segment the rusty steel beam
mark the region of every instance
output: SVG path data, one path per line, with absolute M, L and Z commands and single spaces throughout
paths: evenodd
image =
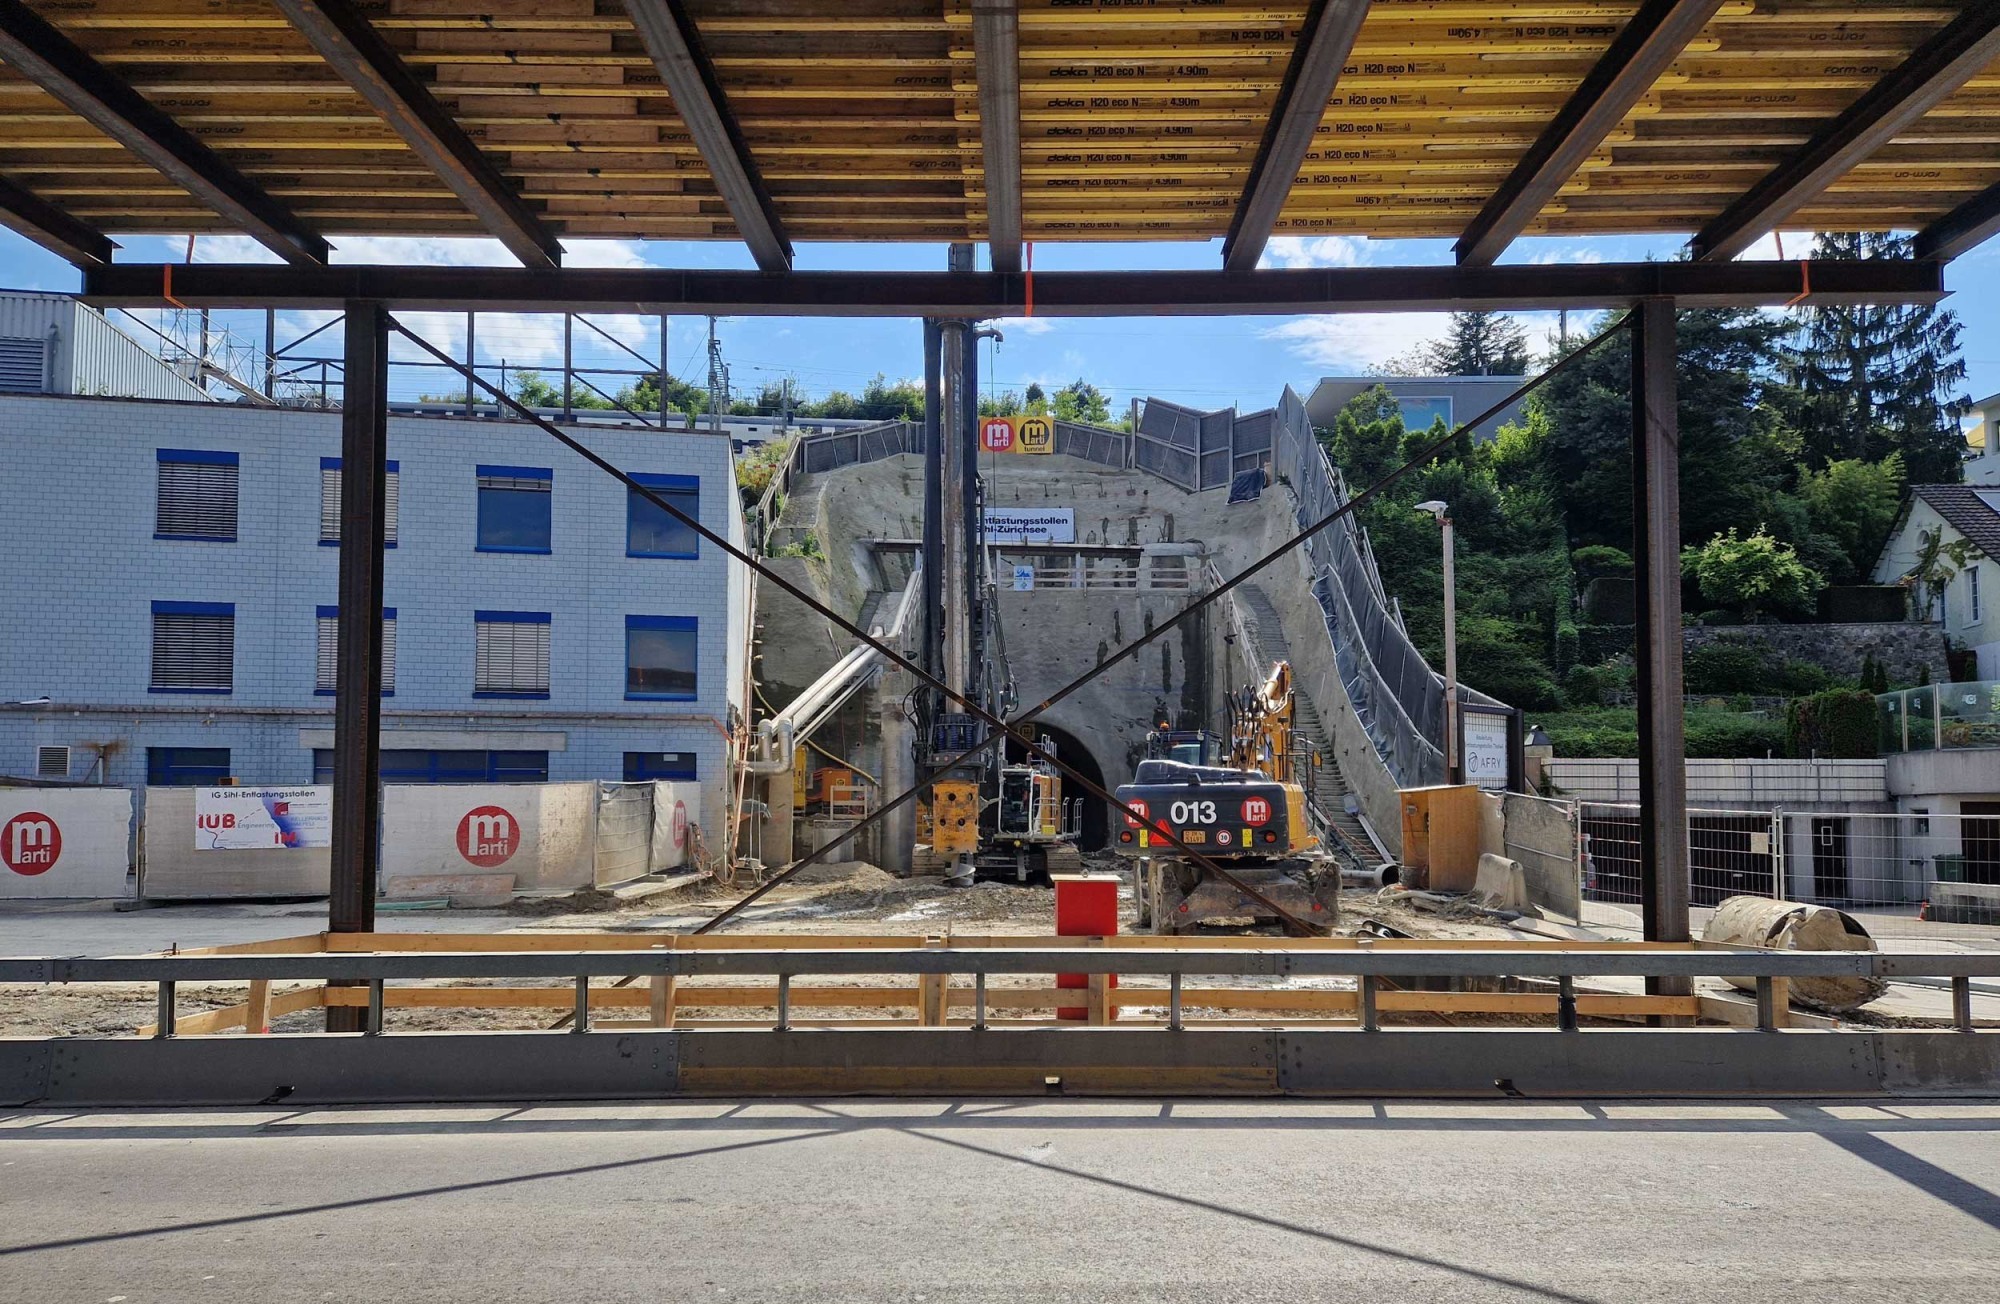
M 247 234 L 295 266 L 325 265 L 329 257 L 329 244 L 284 206 L 19 0 L 0 0 L 0 59 Z
M 695 23 L 682 0 L 624 0 L 628 14 L 657 69 L 736 226 L 763 272 L 785 272 L 791 268 L 792 248 L 744 136 L 730 108 L 714 66 L 705 51 Z
M 556 237 L 350 0 L 273 0 L 277 6 L 334 71 L 365 100 L 480 221 L 525 267 L 559 267 L 562 247 Z
M 1977 0 L 1928 40 L 1809 141 L 1703 228 L 1690 243 L 1690 252 L 1698 260 L 1724 260 L 1735 257 L 1817 196 L 2000 57 L 2000 1 Z
M 1528 225 L 1618 125 L 1719 9 L 1723 0 L 1646 0 L 1455 244 L 1457 260 L 1462 266 L 1492 263 Z
M 1369 7 L 1368 0 L 1313 0 L 1224 243 L 1223 260 L 1226 271 L 1248 271 L 1256 268 L 1307 154 L 1324 119 L 1332 93 Z

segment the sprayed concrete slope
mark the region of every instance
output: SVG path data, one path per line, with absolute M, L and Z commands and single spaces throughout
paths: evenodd
M 1228 505 L 1226 490 L 1188 493 L 1147 473 L 1053 455 L 983 459 L 989 506 L 1074 508 L 1078 543 L 1124 545 L 1194 544 L 1228 578 L 1292 537 L 1295 509 L 1288 487 L 1274 484 L 1258 502 Z M 870 540 L 918 538 L 922 532 L 922 460 L 906 454 L 804 478 L 793 492 L 780 522 L 779 545 L 815 538 L 824 558 L 779 557 L 782 572 L 850 619 L 862 620 L 903 575 L 884 568 Z M 1108 784 L 1126 781 L 1159 710 L 1181 721 L 1220 725 L 1221 691 L 1243 671 L 1225 661 L 1226 614 L 1218 606 L 1159 640 L 1050 711 L 1045 719 L 1065 747 L 1081 748 Z M 999 594 L 1006 650 L 1024 707 L 1040 701 L 1107 654 L 1183 610 L 1192 594 L 1176 590 L 1044 589 Z M 1276 614 L 1300 684 L 1326 723 L 1324 743 L 1380 835 L 1390 839 L 1398 825 L 1395 789 L 1348 702 L 1334 665 L 1333 650 L 1300 553 L 1294 552 L 1257 576 L 1266 623 Z M 770 584 L 759 585 L 760 673 L 768 699 L 780 703 L 820 674 L 852 644 L 852 639 Z M 906 692 L 900 676 L 885 682 L 884 692 Z

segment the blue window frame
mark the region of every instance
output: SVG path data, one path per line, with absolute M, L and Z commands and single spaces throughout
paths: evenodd
M 320 462 L 321 473 L 320 546 L 335 547 L 339 546 L 342 484 L 342 459 L 338 457 L 321 457 Z M 397 547 L 400 491 L 400 472 L 398 460 L 387 460 L 385 471 L 384 538 L 387 549 Z
M 540 783 L 548 780 L 548 751 L 511 751 L 384 749 L 381 753 L 381 782 L 400 784 L 515 783 Z M 333 776 L 333 753 L 331 749 L 314 749 L 314 783 L 331 783 Z
M 156 601 L 151 604 L 152 634 L 149 692 L 224 695 L 233 692 L 234 604 L 167 601 Z
M 238 532 L 239 456 L 237 452 L 157 448 L 156 539 L 213 542 L 236 542 Z
M 627 679 L 625 696 L 626 700 L 694 700 L 697 694 L 698 619 L 689 617 L 627 615 Z
M 630 782 L 662 780 L 669 781 L 693 781 L 697 779 L 697 756 L 691 752 L 625 752 L 623 780 Z
M 486 552 L 545 554 L 551 553 L 552 527 L 552 468 L 481 465 L 476 468 L 478 497 L 476 550 Z
M 231 751 L 227 748 L 147 747 L 147 781 L 150 786 L 177 787 L 200 787 L 220 785 L 231 777 Z
M 475 615 L 475 698 L 545 699 L 550 696 L 550 659 L 551 613 L 476 610 Z
M 695 559 L 699 552 L 699 537 L 693 529 L 670 515 L 637 491 L 628 488 L 628 538 L 627 555 L 633 557 Z M 699 520 L 699 478 L 693 476 L 633 473 L 632 478 L 692 518 Z

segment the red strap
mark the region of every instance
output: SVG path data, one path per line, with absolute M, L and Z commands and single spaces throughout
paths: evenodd
M 163 299 L 169 304 L 177 308 L 185 310 L 187 306 L 172 295 L 172 264 L 163 264 Z
M 1810 281 L 1809 260 L 1801 259 L 1799 263 L 1801 274 L 1801 292 L 1785 305 L 1788 309 L 1796 306 L 1808 298 L 1811 292 Z

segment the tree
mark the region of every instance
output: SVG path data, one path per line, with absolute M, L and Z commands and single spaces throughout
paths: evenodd
M 537 371 L 523 370 L 512 373 L 512 395 L 519 403 L 532 408 L 560 409 L 564 406 L 562 393 L 557 385 L 547 380 Z M 572 378 L 569 385 L 571 409 L 605 410 L 613 407 L 612 403 Z
M 1960 346 L 1961 325 L 1954 312 L 1932 305 L 1886 306 L 1844 304 L 1813 306 L 1808 301 L 1785 352 L 1786 372 L 1797 393 L 1791 419 L 1800 434 L 1809 464 L 1817 467 L 1838 459 L 1878 460 L 1893 452 L 1901 453 L 1909 478 L 1916 483 L 1958 482 L 1963 445 L 1957 418 L 1964 405 L 1958 391 L 1967 374 Z M 1909 256 L 1909 241 L 1882 233 L 1820 235 L 1813 254 L 1821 258 L 1899 258 Z
M 1891 527 L 1900 507 L 1903 480 L 1901 455 L 1892 453 L 1878 463 L 1849 458 L 1831 462 L 1818 472 L 1800 466 L 1798 495 L 1804 503 L 1812 531 L 1830 539 L 1839 549 L 1842 564 L 1834 573 L 1843 581 L 1863 579 Z
M 1922 601 L 1922 610 L 1927 620 L 1934 612 L 1941 620 L 1946 591 L 1951 581 L 1978 553 L 1970 540 L 1962 538 L 1947 543 L 1944 536 L 1944 526 L 1919 531 L 1917 558 L 1901 582 L 1916 589 Z
M 1048 398 L 1040 383 L 1030 382 L 1025 391 L 1022 410 L 1028 415 L 1039 416 L 1048 416 Z
M 1109 401 L 1100 389 L 1080 378 L 1056 391 L 1050 404 L 1051 414 L 1059 420 L 1100 425 L 1108 424 L 1110 417 Z
M 1698 548 L 1683 549 L 1682 568 L 1695 579 L 1703 598 L 1720 608 L 1738 611 L 1751 620 L 1768 615 L 1803 614 L 1810 611 L 1815 597 L 1826 581 L 1797 557 L 1795 550 L 1762 531 L 1740 539 L 1734 527 Z
M 1497 375 L 1521 375 L 1527 371 L 1530 359 L 1525 330 L 1517 320 L 1500 312 L 1451 312 L 1445 337 L 1422 346 L 1416 354 L 1428 372 L 1443 376 Z

